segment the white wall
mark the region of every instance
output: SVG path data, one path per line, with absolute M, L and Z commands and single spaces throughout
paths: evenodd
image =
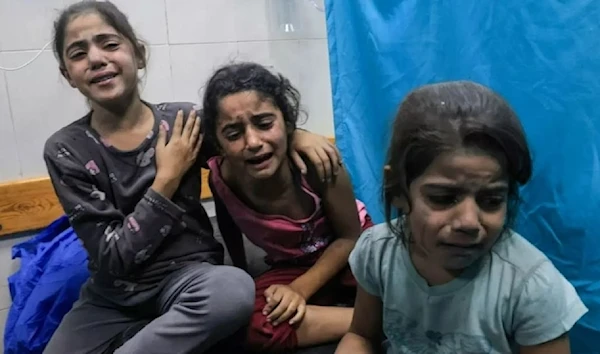
M 150 61 L 142 96 L 151 103 L 173 100 L 199 102 L 199 89 L 214 68 L 231 60 L 253 60 L 274 68 L 290 78 L 303 95 L 303 103 L 310 116 L 304 128 L 333 137 L 333 127 L 328 56 L 324 13 L 317 11 L 308 0 L 117 0 L 112 1 L 127 14 L 138 34 L 150 44 Z M 51 133 L 85 113 L 84 99 L 61 78 L 49 46 L 32 64 L 18 71 L 0 71 L 0 181 L 47 175 L 41 156 L 44 142 Z M 71 0 L 0 0 L 0 67 L 16 67 L 30 60 L 51 38 L 53 21 L 62 7 L 77 1 Z M 285 33 L 279 25 L 284 19 L 280 14 L 287 3 L 294 14 L 290 17 L 296 31 L 292 33 Z

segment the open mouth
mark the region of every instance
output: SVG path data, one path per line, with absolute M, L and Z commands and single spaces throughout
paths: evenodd
M 91 82 L 93 84 L 105 82 L 117 76 L 117 74 L 116 74 L 112 73 L 114 74 L 109 74 L 97 77 L 92 79 Z
M 448 243 L 444 245 L 451 247 L 469 249 L 474 248 L 478 248 L 481 246 L 478 244 L 454 244 Z
M 273 153 L 266 153 L 246 160 L 247 163 L 253 165 L 259 165 L 264 162 L 270 159 L 273 155 Z
M 472 255 L 480 250 L 481 246 L 478 244 L 467 245 L 447 244 L 443 244 L 444 249 L 455 255 Z

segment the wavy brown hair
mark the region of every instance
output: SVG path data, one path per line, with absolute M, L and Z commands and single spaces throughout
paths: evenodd
M 291 141 L 290 137 L 296 128 L 300 117 L 303 112 L 300 106 L 300 100 L 301 96 L 299 92 L 285 76 L 272 72 L 262 65 L 251 62 L 240 62 L 226 65 L 216 70 L 210 78 L 204 89 L 202 109 L 202 122 L 205 141 L 209 143 L 216 149 L 220 149 L 216 136 L 217 120 L 219 116 L 220 102 L 225 96 L 245 91 L 255 91 L 263 99 L 270 100 L 281 112 L 288 132 L 288 142 Z
M 522 126 L 515 112 L 503 98 L 489 88 L 470 81 L 455 81 L 426 85 L 418 88 L 408 94 L 401 103 L 393 124 L 393 131 L 386 162 L 390 169 L 385 174 L 383 186 L 383 196 L 387 223 L 394 233 L 406 241 L 402 218 L 394 219 L 395 214 L 401 215 L 410 213 L 411 205 L 409 194 L 409 185 L 423 173 L 439 154 L 462 148 L 477 148 L 488 152 L 500 162 L 508 178 L 509 185 L 507 215 L 504 230 L 512 227 L 517 212 L 519 199 L 519 187 L 528 182 L 532 173 L 532 161 L 530 152 Z M 392 202 L 396 197 L 408 203 L 408 210 L 404 211 L 396 209 Z

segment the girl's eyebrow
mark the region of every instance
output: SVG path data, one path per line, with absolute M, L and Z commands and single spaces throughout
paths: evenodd
M 269 117 L 275 115 L 271 112 L 263 112 L 265 113 L 260 113 L 252 116 L 251 119 L 259 119 Z
M 445 191 L 463 191 L 467 189 L 460 184 L 447 182 L 448 183 L 436 182 L 427 183 L 422 186 L 422 188 L 427 189 Z M 479 190 L 481 191 L 496 193 L 506 193 L 509 188 L 506 182 L 497 182 L 486 186 L 485 186 Z
M 221 127 L 221 131 L 224 131 L 228 128 L 238 128 L 238 127 L 243 125 L 244 124 L 239 121 L 239 117 L 237 121 L 231 122 L 224 124 L 222 128 Z M 266 112 L 262 113 L 259 113 L 255 115 L 253 115 L 250 119 L 255 121 L 260 119 L 274 116 L 274 113 L 270 112 Z
M 102 33 L 95 35 L 93 38 L 94 42 L 100 42 L 104 41 L 108 39 L 117 39 L 121 38 L 119 35 L 111 33 Z M 65 52 L 67 52 L 73 48 L 77 47 L 79 48 L 83 48 L 87 46 L 87 44 L 86 40 L 82 39 L 82 40 L 75 41 L 71 43 L 66 47 Z

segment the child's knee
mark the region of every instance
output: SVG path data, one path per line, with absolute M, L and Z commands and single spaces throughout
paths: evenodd
M 247 347 L 254 352 L 260 353 L 277 352 L 288 352 L 297 348 L 297 342 L 296 329 L 285 321 L 276 327 L 266 320 L 266 316 L 262 314 L 262 307 L 255 307 L 250 324 L 248 328 L 247 341 Z
M 240 327 L 248 324 L 254 307 L 255 293 L 255 288 L 253 279 L 244 271 L 238 268 L 227 266 L 219 266 L 217 271 L 214 275 L 214 279 L 211 290 L 212 294 L 211 299 L 213 303 L 210 307 L 214 311 L 214 315 L 223 319 L 223 321 L 231 325 L 235 324 Z
M 244 325 L 248 323 L 253 311 L 255 298 L 255 286 L 254 281 L 250 275 L 241 269 L 233 267 L 226 267 L 228 268 L 223 276 L 229 280 L 229 283 L 223 294 L 225 296 L 232 296 L 232 303 L 236 304 L 237 312 L 236 316 L 243 318 Z

